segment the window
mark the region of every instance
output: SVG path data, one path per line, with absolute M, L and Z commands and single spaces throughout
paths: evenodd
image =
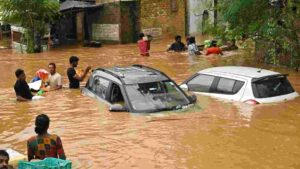
M 286 77 L 284 76 L 277 76 L 279 77 L 268 78 L 255 82 L 252 83 L 253 93 L 256 98 L 265 98 L 278 96 L 293 93 L 294 91 L 294 89 L 293 88 Z
M 101 78 L 98 76 L 99 77 L 95 77 L 94 80 L 93 86 L 92 90 L 100 97 L 104 99 L 106 99 L 106 92 L 108 88 L 109 84 L 109 81 L 105 79 Z
M 124 105 L 124 100 L 121 90 L 119 86 L 113 83 L 111 89 L 110 100 L 109 100 L 111 104 L 118 103 Z
M 171 2 L 171 11 L 173 12 L 177 12 L 178 10 L 177 1 L 175 0 L 170 0 Z
M 171 81 L 159 81 L 157 82 L 151 82 L 147 83 L 135 84 L 126 85 L 125 88 L 127 90 L 128 98 L 131 104 L 133 109 L 138 112 L 149 112 L 167 110 L 173 110 L 178 109 L 185 105 L 189 105 L 189 101 L 188 99 L 176 85 Z
M 210 92 L 210 89 L 213 82 L 215 78 L 214 76 L 207 75 L 201 74 L 197 76 L 188 82 L 187 84 L 190 91 L 203 92 Z
M 239 92 L 242 87 L 243 87 L 244 83 L 245 82 L 240 81 L 236 81 L 235 86 L 234 84 L 233 92 L 234 94 Z
M 235 94 L 241 89 L 244 84 L 244 82 L 231 79 L 225 78 L 220 78 L 219 82 L 216 89 L 216 93 L 229 94 Z
M 86 89 L 87 88 L 91 90 L 93 86 L 93 80 L 94 78 L 95 77 L 91 76 L 88 81 L 86 85 Z

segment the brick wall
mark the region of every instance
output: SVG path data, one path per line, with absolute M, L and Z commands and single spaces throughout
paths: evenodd
M 92 29 L 92 34 L 93 40 L 100 40 L 104 41 L 111 42 L 119 43 L 120 39 L 120 17 L 121 19 L 120 3 L 118 2 L 114 3 L 108 3 L 103 5 L 99 10 L 99 15 L 97 19 L 93 24 Z
M 138 1 L 129 1 L 107 0 L 100 0 L 96 2 L 104 5 L 99 9 L 99 16 L 96 22 L 94 22 L 92 30 L 93 34 L 93 40 L 99 40 L 108 42 L 125 43 L 131 43 L 136 42 L 139 30 L 139 18 L 138 20 L 139 12 L 139 5 Z
M 126 1 L 119 3 L 122 5 L 120 6 L 121 12 L 121 35 L 121 43 L 130 43 L 137 42 L 138 38 L 138 35 L 140 31 L 139 18 L 139 3 L 136 1 L 129 1 L 125 2 Z
M 175 1 L 175 9 L 171 7 L 172 1 L 173 0 L 141 0 L 141 17 L 141 29 L 146 31 L 155 32 L 156 35 L 161 36 L 159 35 L 166 36 L 173 36 L 178 34 L 181 35 L 185 35 L 185 16 L 186 2 L 185 0 L 174 0 L 173 2 Z M 162 33 L 159 32 L 161 31 Z
M 93 30 L 93 34 L 92 36 L 94 40 L 99 40 L 114 41 L 118 41 L 120 40 L 119 31 L 119 24 L 93 24 L 92 28 Z

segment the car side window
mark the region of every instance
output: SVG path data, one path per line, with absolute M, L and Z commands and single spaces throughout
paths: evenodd
M 94 77 L 91 76 L 88 81 L 87 85 L 85 86 L 89 89 L 92 89 L 93 87 L 93 83 Z
M 218 84 L 216 89 L 216 93 L 227 94 L 235 94 L 241 89 L 244 84 L 244 82 L 231 79 L 225 78 L 223 78 L 221 77 Z
M 108 90 L 109 84 L 110 82 L 107 80 L 98 76 L 97 75 L 94 79 L 93 86 L 92 90 L 100 97 L 104 99 L 107 99 L 105 98 L 106 94 L 107 90 Z
M 195 77 L 187 83 L 188 87 L 190 91 L 203 92 L 210 92 L 210 89 L 213 82 L 215 78 L 214 76 L 207 75 L 201 74 Z

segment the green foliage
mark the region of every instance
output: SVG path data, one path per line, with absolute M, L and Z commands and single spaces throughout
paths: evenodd
M 209 29 L 210 33 L 221 36 L 223 39 L 227 39 L 238 38 L 244 35 L 255 40 L 262 40 L 272 43 L 271 47 L 274 47 L 274 49 L 270 49 L 268 53 L 269 59 L 274 64 L 278 64 L 278 57 L 277 59 L 278 52 L 276 52 L 278 47 L 285 51 L 287 50 L 291 53 L 293 53 L 293 57 L 300 58 L 300 52 L 296 50 L 299 46 L 299 39 L 296 31 L 295 20 L 300 18 L 299 12 L 293 10 L 295 5 L 293 0 L 287 0 L 287 2 L 284 6 L 280 7 L 276 6 L 270 4 L 269 0 L 221 0 L 215 8 L 223 18 L 220 18 L 227 24 L 220 24 L 216 26 L 211 25 Z
M 46 33 L 49 24 L 53 22 L 58 18 L 59 14 L 59 1 L 55 0 L 0 0 L 0 17 L 2 21 L 8 23 L 17 25 L 27 29 L 25 37 L 28 41 L 28 52 L 33 52 L 35 44 L 34 37 L 35 34 L 39 34 L 42 37 Z

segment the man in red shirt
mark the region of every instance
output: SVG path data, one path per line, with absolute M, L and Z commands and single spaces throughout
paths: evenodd
M 214 54 L 218 54 L 223 55 L 222 50 L 218 47 L 217 47 L 216 43 L 212 43 L 212 46 L 206 49 L 206 55 Z
M 144 37 L 145 37 L 144 33 L 140 33 L 138 42 L 138 46 L 140 51 L 140 55 L 143 56 L 149 56 L 150 45 L 150 41 L 149 40 L 145 40 Z

